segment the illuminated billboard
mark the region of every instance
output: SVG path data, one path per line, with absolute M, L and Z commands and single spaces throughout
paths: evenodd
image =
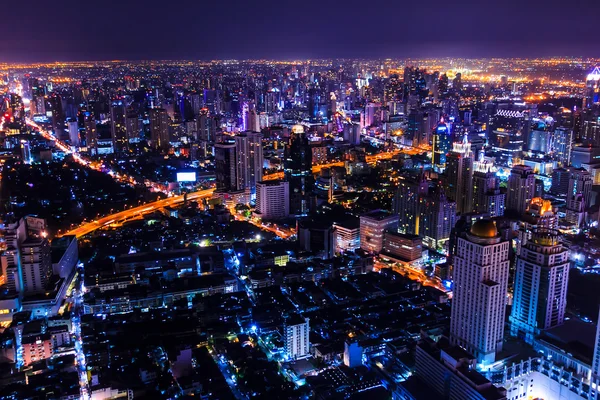
M 180 182 L 196 182 L 196 172 L 178 172 L 177 175 L 177 181 Z

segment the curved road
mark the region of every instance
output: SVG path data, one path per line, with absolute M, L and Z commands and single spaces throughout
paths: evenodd
M 63 233 L 57 236 L 74 235 L 78 237 L 84 236 L 98 229 L 133 218 L 143 215 L 151 213 L 159 209 L 184 202 L 184 195 L 179 195 L 160 200 L 150 203 L 132 208 L 103 217 L 91 222 L 85 223 L 76 228 Z M 190 201 L 211 197 L 215 189 L 208 189 L 190 193 L 187 195 L 187 199 Z

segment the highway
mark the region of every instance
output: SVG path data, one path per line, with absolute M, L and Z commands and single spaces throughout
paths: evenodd
M 375 259 L 375 266 L 374 270 L 378 271 L 384 268 L 391 268 L 397 272 L 408 277 L 409 279 L 413 280 L 418 281 L 424 286 L 428 286 L 433 287 L 451 296 L 451 294 L 448 289 L 442 284 L 440 280 L 435 277 L 429 277 L 420 269 L 407 266 L 403 265 L 399 263 L 390 263 L 383 261 L 379 259 Z
M 170 197 L 150 203 L 132 208 L 103 217 L 90 222 L 85 223 L 74 229 L 64 232 L 60 232 L 58 236 L 73 235 L 80 237 L 84 236 L 98 229 L 132 219 L 154 212 L 162 208 L 171 206 L 184 202 L 184 195 Z M 208 189 L 190 193 L 186 196 L 189 201 L 204 199 L 212 196 L 214 189 Z

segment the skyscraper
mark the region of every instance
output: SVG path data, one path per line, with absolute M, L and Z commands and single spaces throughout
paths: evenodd
M 506 208 L 515 211 L 520 214 L 524 213 L 528 204 L 535 195 L 535 178 L 533 170 L 529 167 L 524 165 L 517 165 L 512 168 L 511 173 L 508 179 L 508 190 L 506 202 Z
M 584 108 L 590 108 L 594 105 L 600 103 L 600 67 L 597 66 L 587 75 L 586 80 L 586 89 L 584 101 Z
M 217 191 L 226 192 L 242 190 L 243 188 L 239 186 L 238 167 L 237 162 L 236 147 L 236 143 L 219 143 L 214 146 L 215 154 L 215 162 L 216 184 Z
M 544 228 L 539 228 L 534 231 L 530 240 L 522 246 L 516 262 L 516 270 L 513 294 L 513 301 L 512 312 L 510 317 L 511 335 L 521 337 L 531 344 L 535 336 L 539 334 L 540 330 L 546 330 L 562 324 L 565 316 L 569 270 L 569 264 L 568 250 L 560 244 L 557 232 Z
M 152 147 L 163 150 L 168 150 L 170 145 L 169 140 L 169 131 L 170 119 L 168 115 L 166 110 L 162 108 L 153 108 L 150 113 L 150 126 Z
M 125 154 L 128 150 L 128 140 L 125 119 L 125 115 L 126 111 L 124 102 L 121 100 L 115 100 L 111 102 L 110 108 L 111 140 L 112 138 L 113 149 L 116 154 Z
M 452 342 L 464 348 L 477 358 L 478 363 L 489 364 L 495 361 L 496 353 L 502 349 L 504 330 L 505 311 L 509 271 L 509 241 L 503 241 L 499 234 L 494 221 L 488 220 L 478 220 L 471 227 L 470 231 L 457 239 L 456 252 L 453 256 L 454 268 L 453 276 L 454 284 L 450 326 L 450 338 Z
M 576 169 L 574 168 L 570 170 L 569 184 L 567 192 L 567 204 L 566 221 L 579 228 L 584 222 L 586 209 L 590 207 L 591 200 L 592 176 L 588 171 L 582 168 Z
M 471 145 L 467 140 L 466 134 L 462 143 L 454 143 L 452 151 L 449 152 L 446 158 L 446 166 L 447 184 L 446 193 L 447 197 L 455 201 L 457 212 L 462 214 L 471 212 L 473 208 L 472 204 L 473 196 L 473 164 L 474 158 L 471 149 Z
M 486 162 L 483 159 L 474 163 L 473 182 L 472 186 L 473 202 L 473 211 L 479 213 L 488 213 L 490 217 L 502 216 L 504 213 L 505 194 L 500 192 L 498 179 L 496 175 L 497 170 L 491 162 Z
M 451 143 L 451 136 L 450 127 L 446 124 L 442 117 L 442 119 L 434 131 L 433 136 L 432 162 L 435 169 L 439 170 L 443 170 L 446 165 L 446 154 L 450 151 Z
M 237 175 L 239 180 L 238 187 L 245 189 L 249 189 L 252 193 L 256 193 L 256 184 L 262 180 L 263 172 L 263 158 L 262 133 L 246 132 L 234 137 L 236 148 L 237 166 L 238 170 Z
M 308 213 L 310 207 L 312 191 L 314 186 L 314 178 L 312 172 L 312 151 L 302 125 L 295 125 L 292 129 L 292 133 L 289 144 L 285 147 L 285 155 L 284 166 L 285 180 L 289 182 L 290 186 L 290 213 L 294 215 L 304 215 Z
M 84 115 L 84 124 L 85 130 L 86 146 L 88 153 L 92 155 L 96 155 L 98 150 L 98 138 L 96 122 L 94 114 L 90 112 L 86 112 Z

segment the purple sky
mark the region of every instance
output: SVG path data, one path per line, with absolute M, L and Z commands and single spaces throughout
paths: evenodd
M 398 57 L 464 56 L 469 57 L 511 56 L 520 57 L 563 55 L 600 57 L 600 0 L 503 0 L 452 1 L 444 0 L 407 1 L 403 0 L 336 0 L 245 0 L 177 0 L 171 1 L 141 0 L 31 0 L 13 1 L 3 5 L 1 14 L 0 61 L 27 61 L 141 59 L 277 58 Z

